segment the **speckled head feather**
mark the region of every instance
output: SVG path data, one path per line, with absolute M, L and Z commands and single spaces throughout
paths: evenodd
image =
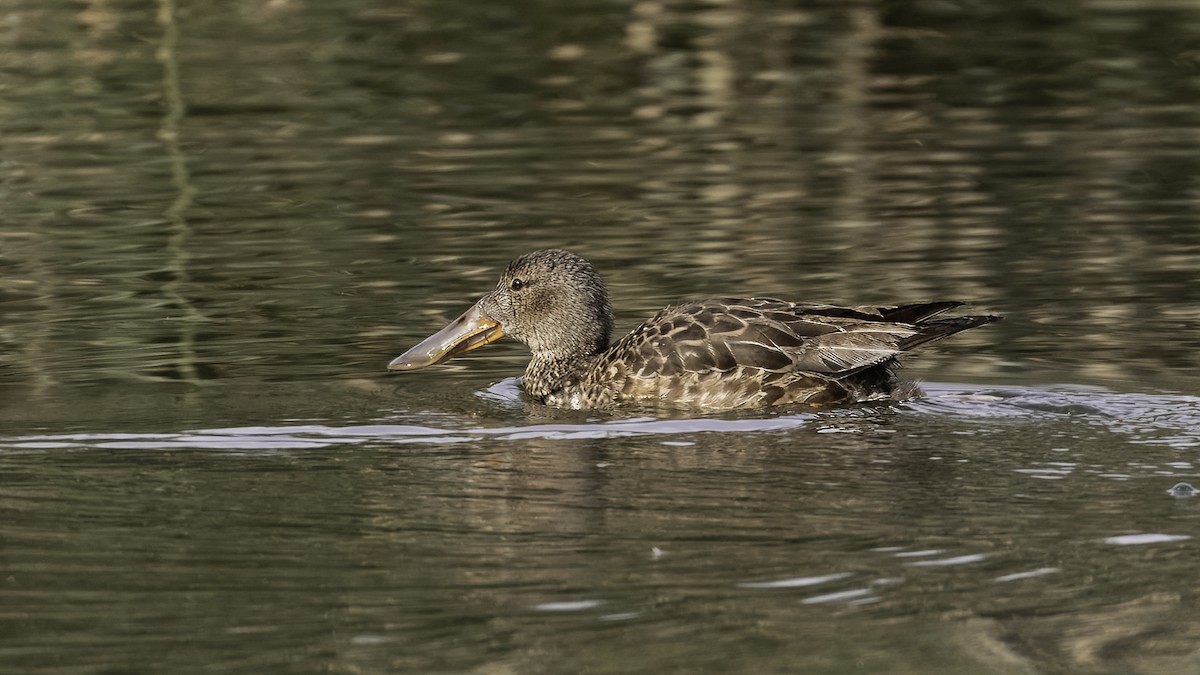
M 388 364 L 391 370 L 422 368 L 509 335 L 527 345 L 533 353 L 522 383 L 529 396 L 551 405 L 579 408 L 611 406 L 629 402 L 724 408 L 793 404 L 824 405 L 885 398 L 897 389 L 892 370 L 899 354 L 966 329 L 1000 320 L 997 316 L 934 317 L 963 303 L 948 301 L 880 307 L 842 307 L 796 303 L 768 298 L 716 298 L 670 306 L 611 345 L 613 319 L 606 288 L 591 264 L 573 253 L 555 249 L 525 254 L 508 265 L 496 287 L 453 322 Z
M 576 359 L 594 356 L 608 348 L 614 321 L 607 291 L 600 277 L 591 264 L 581 257 L 562 249 L 548 249 L 522 255 L 507 266 L 494 290 L 482 299 L 482 309 L 503 327 L 504 333 L 525 344 L 537 356 L 559 359 Z

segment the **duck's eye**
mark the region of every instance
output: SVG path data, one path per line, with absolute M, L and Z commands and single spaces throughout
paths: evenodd
M 525 283 L 522 279 L 518 278 L 514 278 L 511 283 L 511 290 L 517 291 L 524 287 Z

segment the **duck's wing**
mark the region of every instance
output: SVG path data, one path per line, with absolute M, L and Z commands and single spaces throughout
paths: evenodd
M 768 298 L 718 298 L 668 307 L 613 346 L 630 373 L 641 377 L 715 371 L 728 372 L 744 367 L 776 372 L 807 372 L 842 377 L 891 360 L 908 349 L 994 319 L 990 317 L 963 317 L 930 321 L 931 317 L 962 303 L 947 302 L 891 307 L 840 307 L 825 305 L 804 305 Z

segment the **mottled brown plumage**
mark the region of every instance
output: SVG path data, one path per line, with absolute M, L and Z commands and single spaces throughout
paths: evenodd
M 842 307 L 794 303 L 770 298 L 721 298 L 693 301 L 668 307 L 610 346 L 613 321 L 606 288 L 592 266 L 580 257 L 562 250 L 544 250 L 523 255 L 508 265 L 497 286 L 457 320 L 388 364 L 391 370 L 419 369 L 510 334 L 534 352 L 522 383 L 529 396 L 550 405 L 575 408 L 607 407 L 632 402 L 726 408 L 792 404 L 827 405 L 884 398 L 892 394 L 897 383 L 891 371 L 899 354 L 963 330 L 998 320 L 996 316 L 933 317 L 963 303 L 936 302 L 887 307 Z

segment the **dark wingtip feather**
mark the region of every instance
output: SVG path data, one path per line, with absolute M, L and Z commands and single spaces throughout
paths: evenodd
M 962 306 L 967 303 L 959 301 L 940 301 L 938 302 L 912 303 L 889 308 L 881 308 L 880 312 L 885 320 L 900 323 L 918 324 L 924 320 L 951 309 Z
M 949 336 L 968 329 L 999 321 L 1004 317 L 995 315 L 976 315 L 974 316 L 963 316 L 925 321 L 916 324 L 920 332 L 899 342 L 898 347 L 900 351 L 907 351 L 923 345 Z

